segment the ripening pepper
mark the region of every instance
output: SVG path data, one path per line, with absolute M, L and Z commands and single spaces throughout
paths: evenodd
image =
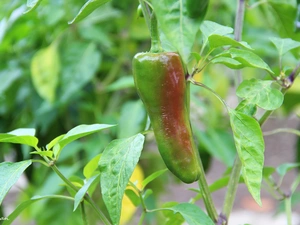
M 188 0 L 186 1 L 187 15 L 191 18 L 195 18 L 193 19 L 200 18 L 203 20 L 206 14 L 208 6 L 209 0 Z
M 134 80 L 138 93 L 144 104 L 150 119 L 160 154 L 169 170 L 182 181 L 186 183 L 191 183 L 199 179 L 200 172 L 198 151 L 194 142 L 189 117 L 189 110 L 187 102 L 187 87 L 184 68 L 182 64 L 180 56 L 176 53 L 170 52 L 166 52 L 150 53 L 138 53 L 133 60 L 133 70 Z

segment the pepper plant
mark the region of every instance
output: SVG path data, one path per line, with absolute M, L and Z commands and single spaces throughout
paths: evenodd
M 25 7 L 23 0 L 4 1 L 0 16 L 4 15 L 0 23 L 0 55 L 5 63 L 0 65 L 0 130 L 1 153 L 0 174 L 0 187 L 1 219 L 4 225 L 11 224 L 22 216 L 43 224 L 181 224 L 214 225 L 230 224 L 230 217 L 239 183 L 244 183 L 255 202 L 261 206 L 261 190 L 264 183 L 275 198 L 284 201 L 288 225 L 292 224 L 293 197 L 299 195 L 299 173 L 287 193 L 279 188 L 287 171 L 300 166 L 300 160 L 280 165 L 276 168 L 265 165 L 264 151 L 266 147 L 263 136 L 284 132 L 299 136 L 299 130 L 282 128 L 263 133 L 262 128 L 271 115 L 290 114 L 300 116 L 298 109 L 299 105 L 300 41 L 299 22 L 300 2 L 291 0 L 284 2 L 273 0 L 262 1 L 248 0 L 227 1 L 189 0 L 126 0 L 122 1 L 106 0 L 89 0 L 81 7 L 82 2 L 74 0 L 56 1 L 28 0 Z M 189 189 L 194 193 L 192 198 L 185 202 L 170 201 L 162 203 L 157 200 L 162 191 L 176 182 L 198 184 Z M 10 190 L 24 173 L 29 183 L 20 196 L 14 210 L 6 214 L 3 203 Z M 208 184 L 205 172 L 211 158 L 219 160 L 228 168 L 221 177 Z M 214 191 L 227 187 L 222 208 L 218 210 L 212 196 Z M 229 94 L 235 98 L 235 103 L 228 100 Z M 273 176 L 280 175 L 278 183 Z M 204 207 L 198 206 L 200 201 L 204 202 Z M 39 29 L 34 29 L 33 24 L 37 24 Z M 29 98 L 30 104 L 24 104 Z

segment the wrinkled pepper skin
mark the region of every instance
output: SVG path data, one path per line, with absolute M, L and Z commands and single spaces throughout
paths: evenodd
M 193 19 L 200 18 L 203 20 L 206 14 L 208 8 L 209 0 L 188 0 L 186 1 L 187 15 L 191 18 L 195 18 Z
M 170 171 L 182 181 L 186 183 L 191 183 L 198 180 L 200 172 L 198 151 L 194 143 L 187 105 L 187 96 L 185 74 L 180 56 L 176 53 L 165 52 L 163 53 L 138 53 L 133 60 L 133 70 L 134 80 L 138 93 L 144 104 L 150 119 L 155 136 L 159 151 L 166 165 Z

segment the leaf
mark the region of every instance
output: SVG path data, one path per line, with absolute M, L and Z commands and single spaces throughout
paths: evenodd
M 0 95 L 2 96 L 7 89 L 18 79 L 21 77 L 22 73 L 22 71 L 18 69 L 13 69 L 15 70 L 5 70 L 0 72 Z
M 220 35 L 218 34 L 213 34 L 208 37 L 209 44 L 211 49 L 223 46 L 241 47 L 244 48 L 251 50 L 253 50 L 249 44 L 245 42 L 239 42 L 229 37 Z
M 75 17 L 72 21 L 68 22 L 68 24 L 72 24 L 80 21 L 89 15 L 96 9 L 102 5 L 110 1 L 111 0 L 88 0 L 82 7 Z
M 51 151 L 32 151 L 34 152 L 30 152 L 30 154 L 34 154 L 42 156 L 45 156 L 51 158 L 53 154 L 53 152 Z
M 35 148 L 37 147 L 38 140 L 35 136 L 34 138 L 35 133 L 35 129 L 31 128 L 20 128 L 7 133 L 0 133 L 0 142 L 10 143 L 19 144 L 23 144 L 28 145 Z
M 65 134 L 62 139 L 60 139 L 56 145 L 58 145 L 60 150 L 55 153 L 55 157 L 58 158 L 62 149 L 68 144 L 78 139 L 83 137 L 97 132 L 101 130 L 109 128 L 115 126 L 115 125 L 102 124 L 98 124 L 86 125 L 83 124 L 75 127 Z
M 240 102 L 238 106 L 237 106 L 235 110 L 240 112 L 249 116 L 253 116 L 255 115 L 257 111 L 257 107 L 256 104 L 251 103 L 247 100 L 244 100 Z
M 106 206 L 110 215 L 113 224 L 119 224 L 121 211 L 122 200 L 126 187 L 131 176 L 136 166 L 140 156 L 143 147 L 144 139 L 144 135 L 139 134 L 132 137 L 125 139 L 117 139 L 113 141 L 107 146 L 102 154 L 101 158 L 99 162 L 100 172 L 100 182 L 103 199 Z
M 283 164 L 277 167 L 276 170 L 278 174 L 282 177 L 285 176 L 286 173 L 292 169 L 299 167 L 300 167 L 300 163 L 287 163 Z
M 264 141 L 262 132 L 259 124 L 254 118 L 237 111 L 229 109 L 230 121 L 234 136 L 235 143 L 238 154 L 240 159 L 242 163 L 242 171 L 245 182 L 249 191 L 256 202 L 261 206 L 260 192 L 262 177 L 264 161 Z
M 248 67 L 257 68 L 265 70 L 271 74 L 275 74 L 274 73 L 270 68 L 259 56 L 252 52 L 248 50 L 236 49 L 237 48 L 232 48 L 226 51 L 225 51 L 217 56 L 217 57 L 221 56 L 222 57 L 229 57 L 236 60 L 244 65 L 244 67 Z
M 120 78 L 111 84 L 106 87 L 106 90 L 109 91 L 116 91 L 125 89 L 134 87 L 134 83 L 133 76 L 125 76 L 124 78 L 124 76 Z
M 94 176 L 89 179 L 88 180 L 80 189 L 76 194 L 74 198 L 74 206 L 73 211 L 75 211 L 84 197 L 87 192 L 89 188 L 93 183 L 100 175 L 101 174 L 98 174 Z
M 249 104 L 255 104 L 260 107 L 266 110 L 274 110 L 278 108 L 282 105 L 284 98 L 284 97 L 280 90 L 277 89 L 272 87 L 273 82 L 275 81 L 266 80 L 262 80 L 254 79 L 254 78 L 250 80 L 244 80 L 237 89 L 236 94 L 241 98 L 243 98 L 247 100 Z
M 152 3 L 155 12 L 161 29 L 166 36 L 168 40 L 178 51 L 182 58 L 185 64 L 187 63 L 194 43 L 197 32 L 202 21 L 201 18 L 197 19 L 192 19 L 187 16 L 186 1 L 180 0 L 153 0 Z
M 93 176 L 94 172 L 98 169 L 98 163 L 100 159 L 101 155 L 102 154 L 99 154 L 97 155 L 88 162 L 85 166 L 83 170 L 83 175 L 88 179 Z
M 15 208 L 13 212 L 7 217 L 7 220 L 3 221 L 2 225 L 8 225 L 12 224 L 14 220 L 18 217 L 23 210 L 27 208 L 33 203 L 37 202 L 37 201 L 45 199 L 60 199 L 69 200 L 73 200 L 72 198 L 60 195 L 47 195 L 43 196 L 35 196 L 33 197 L 29 200 L 23 202 Z
M 140 197 L 138 196 L 134 190 L 130 189 L 126 189 L 125 192 L 126 197 L 130 200 L 132 204 L 136 207 L 141 203 Z M 125 210 L 124 211 L 128 209 L 128 207 L 128 205 L 126 204 L 124 204 L 124 200 L 125 196 L 123 197 L 122 206 L 122 211 L 123 209 Z M 124 213 L 121 213 L 121 218 L 123 214 Z M 125 214 L 126 217 L 129 214 Z M 125 209 L 123 208 L 127 208 L 127 209 Z M 121 220 L 122 222 L 122 219 Z
M 231 58 L 225 57 L 215 57 L 217 58 L 213 58 L 210 62 L 216 64 L 222 64 L 232 69 L 240 69 L 244 67 L 244 65 L 236 60 Z
M 167 219 L 165 223 L 163 224 L 170 225 L 182 225 L 184 222 L 185 221 L 183 217 L 178 213 L 174 213 L 173 211 L 167 210 L 163 210 L 162 212 L 163 214 L 166 218 Z M 172 206 L 178 205 L 178 202 L 167 202 L 163 204 L 162 207 L 165 208 L 174 207 Z
M 101 63 L 101 55 L 94 43 L 87 44 L 85 43 L 79 43 L 75 42 L 66 47 L 63 55 L 62 56 L 63 68 L 61 80 L 61 93 L 59 97 L 62 102 L 66 102 L 73 98 L 74 101 L 74 96 L 80 94 L 79 90 L 81 90 L 84 86 L 90 82 L 95 75 Z
M 51 103 L 55 101 L 56 88 L 58 84 L 59 79 L 60 67 L 60 62 L 59 55 L 57 49 L 57 44 L 54 42 L 49 46 L 36 52 L 32 59 L 31 64 L 31 77 L 35 88 L 39 95 L 44 99 Z
M 205 21 L 200 25 L 200 29 L 202 33 L 203 37 L 203 46 L 205 46 L 207 45 L 209 36 L 210 36 L 214 34 L 221 35 L 221 36 L 233 33 L 233 28 L 221 25 L 217 23 L 210 21 Z
M 27 0 L 27 7 L 29 7 L 29 8 L 28 10 L 24 12 L 24 14 L 28 13 L 36 8 L 37 8 L 37 7 L 41 2 L 43 0 Z
M 284 55 L 284 54 L 293 49 L 296 48 L 300 47 L 300 42 L 292 40 L 293 39 L 287 38 L 283 38 L 285 39 L 273 37 L 271 38 L 270 39 L 273 44 L 274 44 L 278 51 L 279 55 L 280 56 Z
M 142 191 L 147 185 L 148 184 L 155 179 L 160 176 L 167 171 L 169 170 L 167 169 L 163 169 L 158 171 L 157 171 L 148 176 L 142 183 Z
M 121 112 L 118 129 L 118 138 L 124 138 L 132 136 L 138 133 L 143 130 L 144 126 L 145 126 L 146 114 L 142 101 L 138 100 L 136 101 L 129 101 L 125 103 L 122 107 Z
M 183 217 L 187 223 L 187 224 L 192 225 L 214 225 L 214 222 L 197 206 L 193 204 L 187 203 L 182 203 L 166 209 L 172 210 L 175 213 L 180 213 Z
M 208 151 L 211 155 L 215 157 L 229 167 L 233 165 L 234 160 L 236 153 L 234 149 L 234 143 L 231 134 L 227 132 L 222 130 L 209 129 L 204 132 L 205 131 L 196 130 L 195 133 L 197 138 L 206 151 Z
M 26 168 L 30 166 L 32 162 L 30 161 L 32 160 L 25 160 L 27 161 L 15 162 L 17 163 L 6 162 L 0 163 L 0 205 L 1 205 L 4 198 L 12 186 L 15 184 Z

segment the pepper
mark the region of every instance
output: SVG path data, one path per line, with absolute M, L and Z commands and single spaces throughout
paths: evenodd
M 186 183 L 191 183 L 199 179 L 200 172 L 198 151 L 194 142 L 189 117 L 189 111 L 187 101 L 187 86 L 185 78 L 185 72 L 179 54 L 172 52 L 163 52 L 155 53 L 147 52 L 145 53 L 138 53 L 133 60 L 133 72 L 135 85 L 138 93 L 144 104 L 150 119 L 160 154 L 169 170 L 181 180 Z
M 206 14 L 208 6 L 209 0 L 188 0 L 186 1 L 187 15 L 191 18 L 195 18 L 193 19 L 200 18 L 203 20 Z

